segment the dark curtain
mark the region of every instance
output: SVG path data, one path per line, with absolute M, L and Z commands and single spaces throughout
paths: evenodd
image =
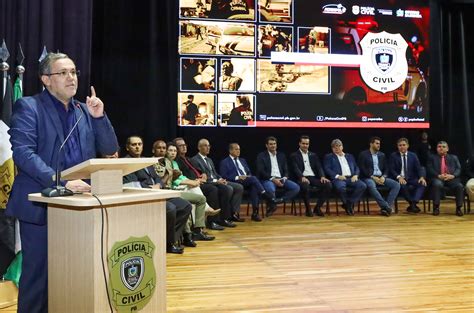
M 177 56 L 176 29 L 177 22 L 176 13 L 178 1 L 165 0 L 167 1 L 142 1 L 138 2 L 126 1 L 96 1 L 94 12 L 93 50 L 92 67 L 92 82 L 96 87 L 98 94 L 104 101 L 107 113 L 113 122 L 119 140 L 122 145 L 127 137 L 131 135 L 138 135 L 143 137 L 146 147 L 145 155 L 149 155 L 152 142 L 158 138 L 172 138 L 176 133 L 176 84 L 177 80 L 176 71 Z
M 24 95 L 31 95 L 41 91 L 41 85 L 38 78 L 38 60 L 45 45 L 48 51 L 58 51 L 68 54 L 75 62 L 77 67 L 82 73 L 80 80 L 77 98 L 83 101 L 88 91 L 91 54 L 92 8 L 93 0 L 83 0 L 79 1 L 71 0 L 0 0 L 0 40 L 5 39 L 10 55 L 8 62 L 10 66 L 10 74 L 12 78 L 16 77 L 16 58 L 19 44 L 21 44 L 25 57 L 24 66 L 26 70 L 24 77 Z
M 433 1 L 432 6 L 432 39 L 433 47 L 432 51 L 431 96 L 430 102 L 432 115 L 431 117 L 433 133 L 440 139 L 448 141 L 455 149 L 462 159 L 474 153 L 473 141 L 474 137 L 473 129 L 471 124 L 474 120 L 474 94 L 473 90 L 474 70 L 474 38 L 472 34 L 474 27 L 474 1 L 458 0 L 456 1 Z

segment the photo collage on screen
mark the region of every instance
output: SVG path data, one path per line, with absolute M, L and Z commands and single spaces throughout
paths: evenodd
M 179 0 L 179 37 L 178 41 L 179 67 L 178 126 L 187 126 L 255 127 L 258 110 L 258 94 L 290 93 L 329 93 L 328 66 L 306 66 L 271 64 L 271 51 L 291 52 L 329 53 L 329 27 L 312 27 L 302 28 L 294 26 L 294 0 Z

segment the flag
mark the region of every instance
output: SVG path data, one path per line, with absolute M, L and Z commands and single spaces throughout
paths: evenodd
M 12 86 L 9 77 L 2 77 L 2 84 L 5 88 L 0 94 L 1 103 L 0 118 L 0 209 L 1 213 L 0 220 L 0 235 L 2 258 L 4 257 L 8 259 L 2 259 L 1 263 L 8 261 L 7 266 L 12 262 L 15 251 L 15 223 L 13 218 L 5 216 L 4 214 L 6 206 L 13 182 L 15 171 L 12 157 L 12 153 L 10 141 L 10 137 L 8 133 L 10 120 L 12 111 L 13 96 L 12 91 Z M 5 274 L 6 268 L 2 267 L 0 270 L 1 275 Z

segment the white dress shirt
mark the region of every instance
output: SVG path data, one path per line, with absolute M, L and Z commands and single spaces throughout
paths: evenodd
M 277 154 L 275 154 L 273 155 L 272 153 L 268 152 L 270 157 L 271 165 L 271 177 L 273 178 L 277 177 L 280 178 L 282 177 L 279 168 L 277 158 Z
M 350 168 L 346 158 L 345 159 L 345 155 L 340 156 L 338 155 L 337 155 L 342 171 L 342 176 L 352 176 Z
M 300 151 L 302 155 L 304 166 L 303 176 L 315 176 L 315 174 L 311 167 L 311 166 L 309 158 L 309 153 L 307 153 L 303 152 L 300 148 Z

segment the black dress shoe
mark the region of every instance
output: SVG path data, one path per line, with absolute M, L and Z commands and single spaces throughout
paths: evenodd
M 214 222 L 210 222 L 209 224 L 208 222 L 207 228 L 213 230 L 224 230 L 225 228 Z
M 464 214 L 461 208 L 462 207 L 457 207 L 456 210 L 456 215 L 459 216 L 463 216 Z
M 440 210 L 439 207 L 435 207 L 434 209 L 433 207 L 433 214 L 434 216 L 438 216 L 440 214 Z
M 353 208 L 352 209 L 352 204 L 348 202 L 344 204 L 342 204 L 342 206 L 344 209 L 347 215 L 352 216 L 354 215 Z
M 183 236 L 183 245 L 187 247 L 196 247 L 197 245 L 193 239 L 193 237 L 192 233 L 184 233 Z
M 411 207 L 408 207 L 406 211 L 408 212 L 406 213 L 410 213 L 415 214 L 420 212 L 419 208 L 417 211 L 416 207 L 409 206 Z
M 323 212 L 321 211 L 320 207 L 316 207 L 313 211 L 313 213 L 317 216 L 323 217 L 325 216 Z
M 253 213 L 251 216 L 251 220 L 257 222 L 261 222 L 262 220 L 258 213 Z
M 312 211 L 310 210 L 306 210 L 305 215 L 305 216 L 309 217 L 313 217 L 314 215 Z
M 389 217 L 390 215 L 390 211 L 386 209 L 381 209 L 381 215 Z
M 244 222 L 245 220 L 244 218 L 240 218 L 240 216 L 236 214 L 235 214 L 231 216 L 230 220 L 234 222 Z
M 282 198 L 273 198 L 269 201 L 273 204 L 279 204 L 284 202 L 284 199 Z
M 196 241 L 211 241 L 215 239 L 215 237 L 214 236 L 206 235 L 205 233 L 201 232 L 195 232 L 197 233 L 193 233 L 193 239 Z
M 218 224 L 224 227 L 228 227 L 233 228 L 237 226 L 237 225 L 232 222 L 233 221 L 226 220 L 224 220 L 217 223 L 220 223 Z
M 183 248 L 179 247 L 174 244 L 168 244 L 166 250 L 167 253 L 179 254 L 183 254 L 184 250 Z

